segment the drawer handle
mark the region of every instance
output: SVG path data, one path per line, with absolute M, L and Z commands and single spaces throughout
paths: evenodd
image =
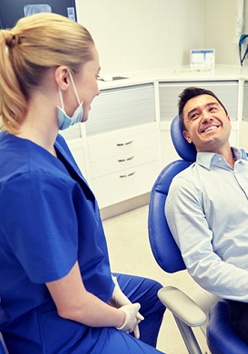
M 135 156 L 132 156 L 126 159 L 118 159 L 118 163 L 119 162 L 123 163 L 122 162 L 130 161 L 135 158 L 133 157 Z
M 118 143 L 115 145 L 120 146 L 124 146 L 129 145 L 133 143 L 133 140 L 131 140 L 125 143 Z
M 132 157 L 127 158 L 127 161 L 129 161 L 135 158 L 133 157 L 135 156 L 130 156 Z
M 133 176 L 135 174 L 135 170 L 134 172 L 132 172 L 128 174 L 124 175 L 120 175 L 119 177 L 121 178 L 125 178 Z
M 129 177 L 134 175 L 135 173 L 135 171 L 127 175 Z

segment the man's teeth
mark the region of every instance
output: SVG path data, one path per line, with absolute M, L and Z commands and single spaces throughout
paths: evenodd
M 206 130 L 205 128 L 205 132 L 207 132 L 211 130 L 216 129 L 219 127 L 217 126 L 212 126 L 208 127 Z

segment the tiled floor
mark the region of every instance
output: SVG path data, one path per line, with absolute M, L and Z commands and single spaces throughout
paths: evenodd
M 104 221 L 104 227 L 107 239 L 109 250 L 111 266 L 113 271 L 145 276 L 155 279 L 164 285 L 173 285 L 180 288 L 191 295 L 196 289 L 196 285 L 185 271 L 175 274 L 166 274 L 156 263 L 151 252 L 149 244 L 147 228 L 147 219 L 148 207 L 145 206 Z M 187 354 L 188 352 L 182 340 L 179 332 L 170 311 L 166 311 L 160 331 L 157 348 L 168 354 Z M 205 337 L 199 328 L 194 330 L 203 354 L 210 353 L 205 342 Z

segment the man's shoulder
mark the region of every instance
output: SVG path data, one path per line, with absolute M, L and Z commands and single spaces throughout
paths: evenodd
M 177 179 L 189 179 L 193 178 L 195 174 L 196 164 L 195 162 L 191 164 L 186 168 L 180 172 L 176 175 L 175 174 L 174 180 Z

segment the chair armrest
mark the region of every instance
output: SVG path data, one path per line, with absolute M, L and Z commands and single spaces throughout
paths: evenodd
M 158 296 L 160 300 L 172 313 L 176 317 L 182 321 L 186 324 L 191 327 L 196 327 L 202 325 L 206 320 L 206 315 L 191 298 L 178 288 L 171 286 L 167 286 L 162 288 L 158 291 Z

